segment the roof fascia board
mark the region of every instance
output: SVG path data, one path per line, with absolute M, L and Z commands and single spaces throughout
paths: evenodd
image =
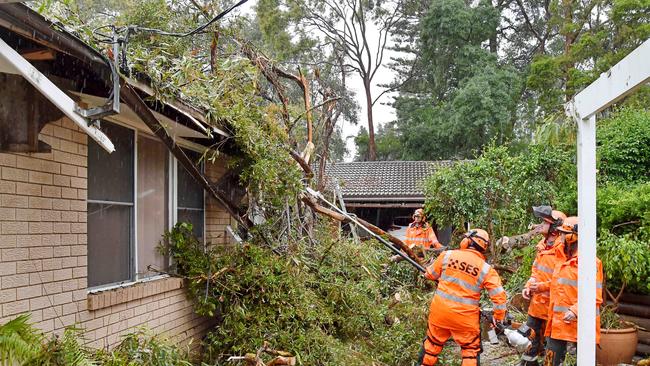
M 86 119 L 75 112 L 76 103 L 44 75 L 7 44 L 4 40 L 0 39 L 0 59 L 4 60 L 6 64 L 22 76 L 86 133 L 109 153 L 115 150 L 114 145 L 106 135 L 94 126 L 89 126 Z

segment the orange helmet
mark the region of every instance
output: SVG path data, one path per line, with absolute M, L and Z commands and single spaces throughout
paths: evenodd
M 563 220 L 567 218 L 566 214 L 563 213 L 563 212 L 556 210 L 552 210 L 552 217 L 556 220 Z
M 417 214 L 418 215 L 422 217 L 423 220 L 425 218 L 425 214 L 423 209 L 419 208 L 421 209 L 416 209 L 413 215 L 413 220 Z
M 566 218 L 563 222 L 562 225 L 558 227 L 558 231 L 566 234 L 565 239 L 565 243 L 569 245 L 576 243 L 578 240 L 578 224 L 579 218 L 575 216 Z
M 479 229 L 472 229 L 463 235 L 463 238 L 460 244 L 460 249 L 465 249 L 469 248 L 471 244 L 475 244 L 475 245 L 480 251 L 485 252 L 488 248 L 490 244 L 490 239 L 488 234 L 485 230 Z

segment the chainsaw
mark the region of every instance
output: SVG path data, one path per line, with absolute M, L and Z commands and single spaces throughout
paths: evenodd
M 514 330 L 512 327 L 512 322 L 510 317 L 507 316 L 504 323 L 496 322 L 496 326 L 493 325 L 491 329 L 488 332 L 488 337 L 491 344 L 500 344 L 500 338 L 505 338 L 508 345 L 514 348 L 519 352 L 522 353 L 528 350 L 532 344 L 531 339 L 534 339 L 535 333 L 533 329 L 532 329 L 524 323 Z M 481 310 L 481 316 L 485 318 L 490 324 L 495 324 L 492 320 L 492 314 L 491 310 Z

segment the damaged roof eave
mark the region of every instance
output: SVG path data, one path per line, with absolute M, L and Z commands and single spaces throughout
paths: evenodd
M 0 38 L 0 60 L 3 66 L 16 74 L 20 75 L 36 88 L 46 98 L 103 148 L 110 153 L 115 150 L 114 145 L 106 135 L 94 126 L 89 126 L 84 118 L 75 111 L 76 103 L 49 79 L 7 44 L 4 40 Z
M 53 24 L 24 4 L 20 3 L 0 3 L 0 26 L 30 40 L 57 51 L 77 58 L 98 74 L 109 89 L 112 85 L 110 64 L 108 60 L 97 51 L 79 39 L 63 30 L 53 29 Z M 188 119 L 195 128 L 203 134 L 209 135 L 208 131 L 226 137 L 231 137 L 228 133 L 216 127 L 210 125 L 201 111 L 184 103 L 179 99 L 171 101 L 164 101 L 163 103 Z M 142 82 L 122 77 L 128 84 L 153 97 L 153 89 Z M 7 67 L 0 60 L 0 72 L 7 72 L 12 73 L 13 69 Z
M 189 120 L 193 122 L 197 128 L 201 129 L 204 133 L 208 133 L 208 128 L 213 132 L 226 137 L 231 137 L 231 135 L 221 129 L 211 125 L 205 118 L 205 114 L 196 108 L 186 103 L 179 99 L 166 101 L 162 102 L 180 113 L 186 116 Z M 140 81 L 129 78 L 125 78 L 126 82 L 130 85 L 150 96 L 154 96 L 155 94 L 152 88 L 148 85 Z

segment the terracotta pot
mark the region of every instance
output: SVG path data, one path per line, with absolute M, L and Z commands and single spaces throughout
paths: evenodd
M 601 330 L 600 347 L 597 347 L 596 358 L 598 365 L 606 366 L 615 365 L 622 363 L 626 363 L 631 364 L 636 350 L 638 339 L 638 333 L 636 328 L 627 328 L 623 329 L 605 329 Z

